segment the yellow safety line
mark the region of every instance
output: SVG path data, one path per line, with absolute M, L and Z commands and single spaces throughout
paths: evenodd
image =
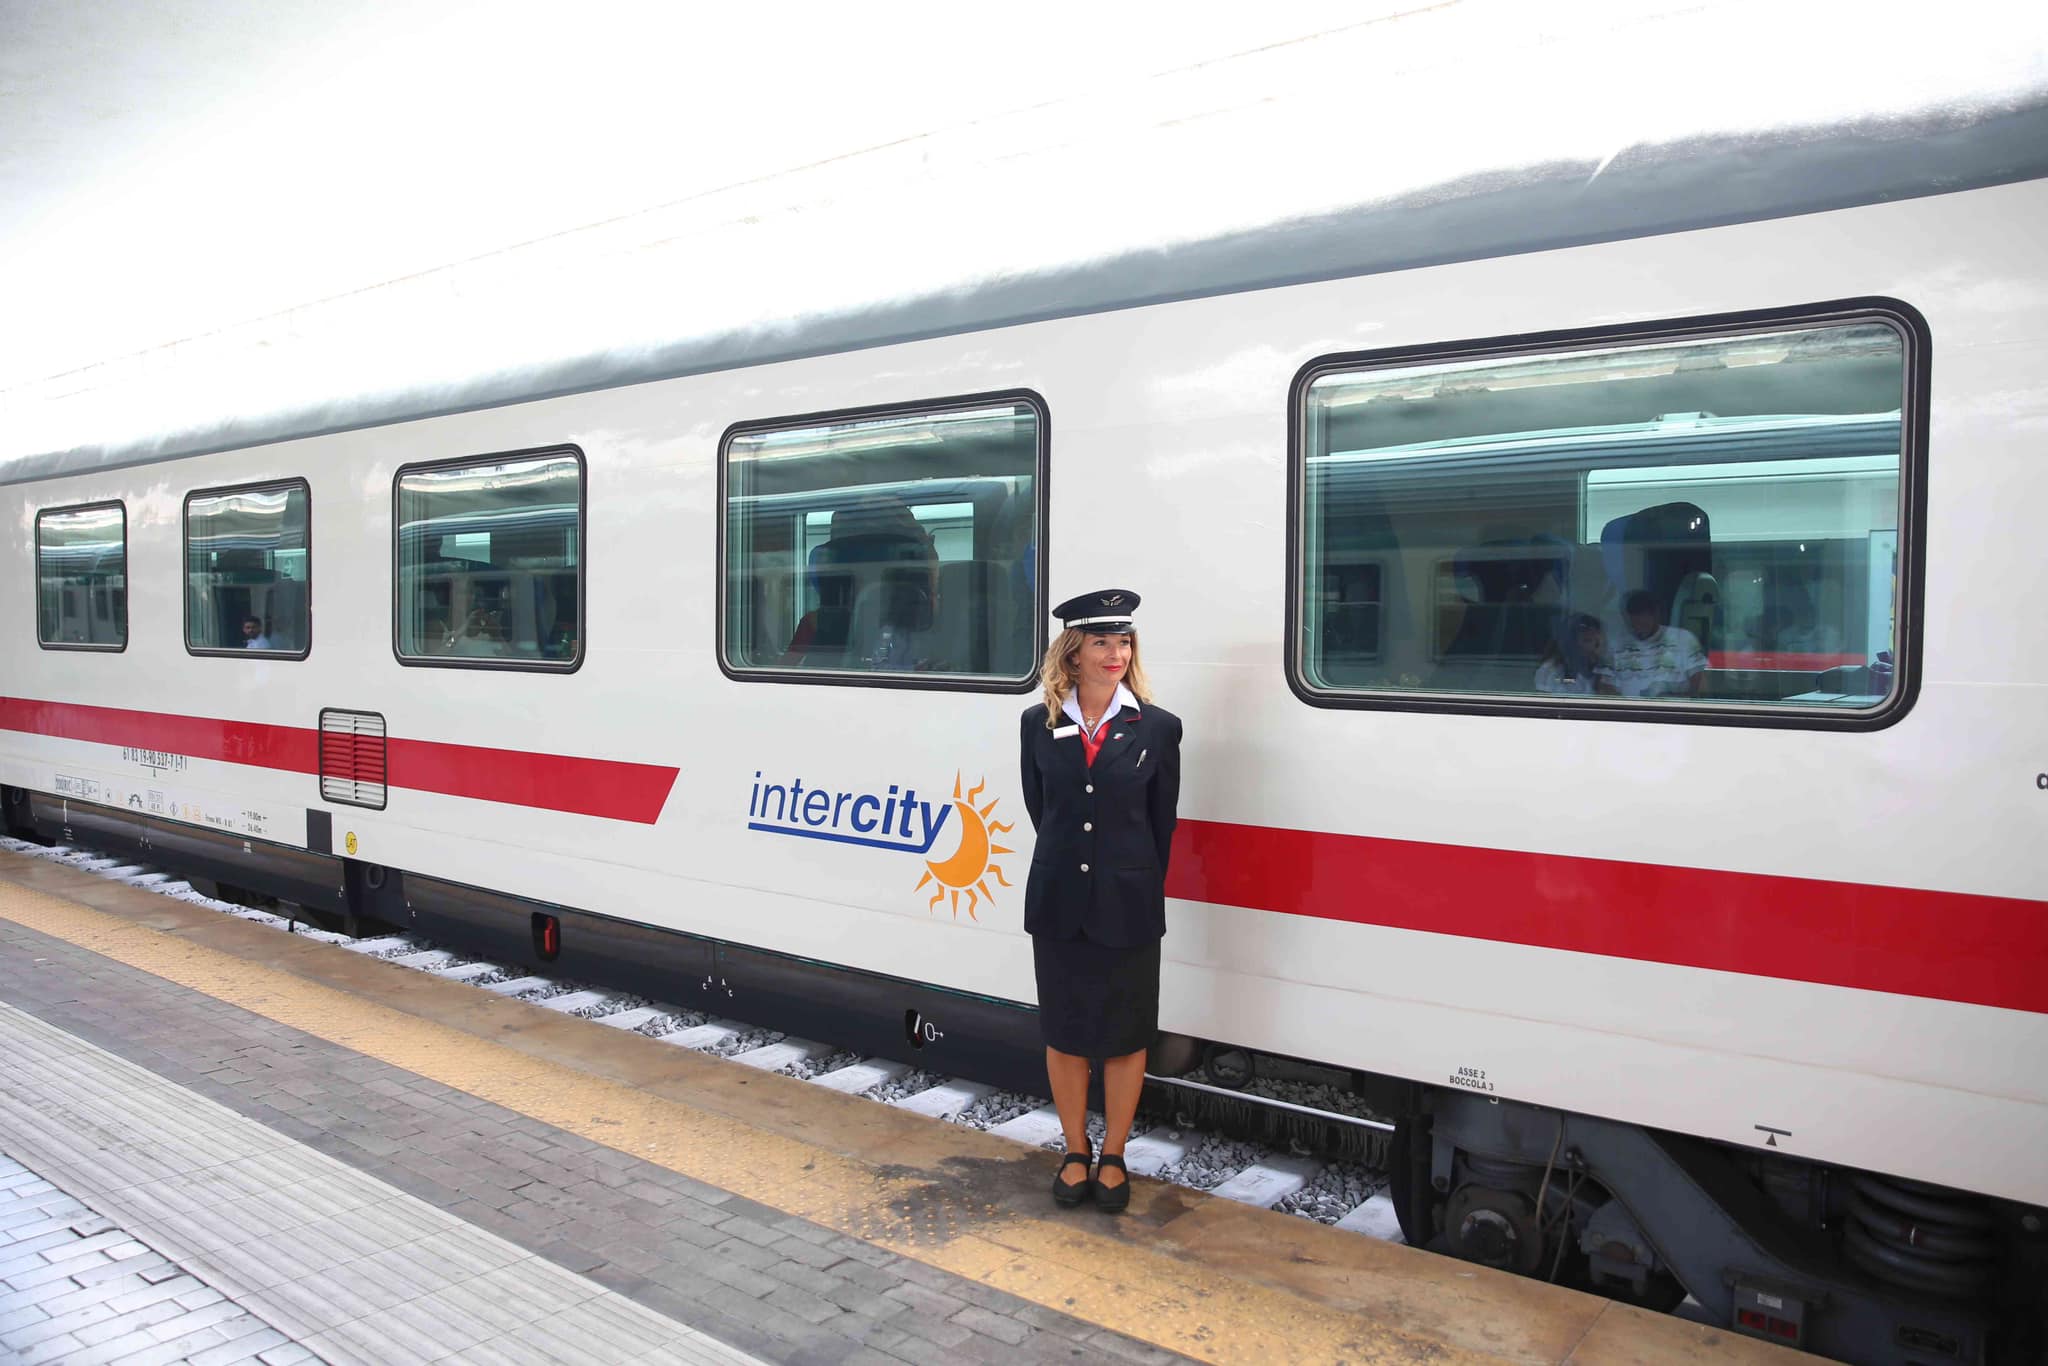
M 937 1187 L 927 1178 L 887 1173 L 854 1159 L 683 1102 L 647 1093 L 14 883 L 0 881 L 0 917 L 692 1178 L 1061 1313 L 1208 1362 L 1448 1363 L 1503 1359 L 1390 1328 L 1371 1319 L 1089 1230 L 1074 1219 L 1040 1220 L 1002 1211 L 966 1188 Z M 1477 1294 L 1471 1310 L 1503 1308 Z M 1506 1355 L 1527 1359 L 1526 1337 Z

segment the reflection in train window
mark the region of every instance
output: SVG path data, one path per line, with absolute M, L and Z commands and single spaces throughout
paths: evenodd
M 1555 701 L 1577 697 L 1594 706 L 1634 703 L 1872 713 L 1896 694 L 1907 334 L 1890 320 L 1792 322 L 1742 335 L 1676 338 L 1491 358 L 1327 367 L 1302 388 L 1297 678 L 1311 694 Z
M 1354 666 L 1378 660 L 1383 563 L 1376 558 L 1363 558 L 1352 552 L 1337 549 L 1325 560 L 1318 584 L 1317 617 L 1325 660 L 1333 665 Z
M 128 631 L 125 562 L 125 505 L 115 502 L 39 512 L 35 521 L 39 642 L 49 648 L 121 650 L 126 646 Z
M 309 490 L 303 480 L 290 483 L 191 493 L 185 502 L 186 648 L 194 653 L 265 653 L 304 657 L 310 645 Z
M 583 643 L 582 529 L 584 476 L 581 455 L 571 449 L 406 467 L 396 479 L 396 650 L 405 662 L 492 668 L 573 669 L 580 663 Z
M 1022 684 L 1035 673 L 1040 617 L 1036 579 L 1044 424 L 1033 402 L 998 399 L 939 409 L 735 429 L 725 441 L 725 585 L 723 649 L 728 668 L 784 674 L 914 674 L 921 681 L 955 678 Z

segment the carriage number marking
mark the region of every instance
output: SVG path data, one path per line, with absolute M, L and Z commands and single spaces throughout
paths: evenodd
M 1446 1079 L 1450 1085 L 1480 1092 L 1491 1093 L 1496 1089 L 1494 1085 L 1487 1077 L 1485 1070 L 1470 1067 L 1460 1067 Z

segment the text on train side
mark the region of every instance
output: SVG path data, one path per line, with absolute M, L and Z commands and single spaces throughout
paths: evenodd
M 929 852 L 952 810 L 942 799 L 935 813 L 932 802 L 919 799 L 914 788 L 889 785 L 885 793 L 833 790 L 796 779 L 787 784 L 763 782 L 757 770 L 748 808 L 749 830 L 919 853 Z

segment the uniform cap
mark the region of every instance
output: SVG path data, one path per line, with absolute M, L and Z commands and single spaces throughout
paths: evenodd
M 1141 600 L 1137 593 L 1120 589 L 1108 589 L 1079 595 L 1064 601 L 1052 610 L 1065 629 L 1082 629 L 1097 633 L 1129 633 L 1133 630 L 1132 617 Z

